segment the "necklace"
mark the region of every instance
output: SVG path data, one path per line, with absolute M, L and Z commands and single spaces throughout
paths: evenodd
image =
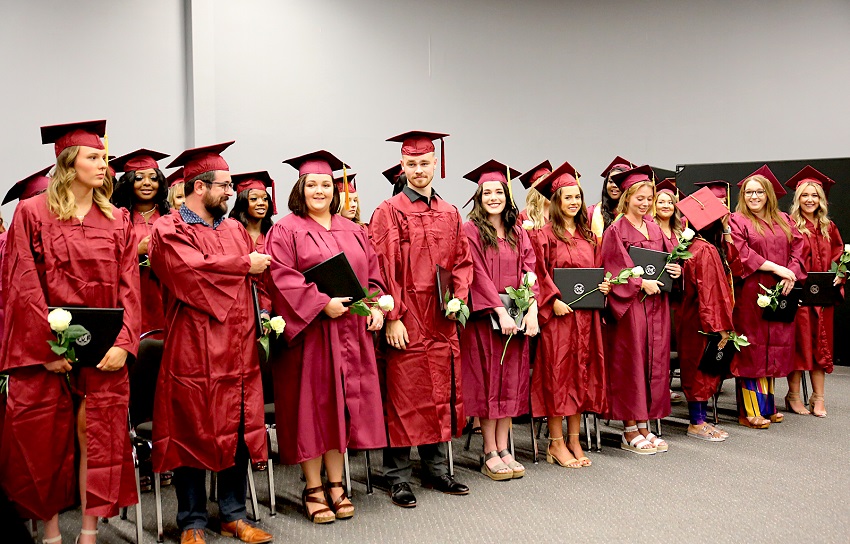
M 624 216 L 631 225 L 637 230 L 641 230 L 641 227 L 643 227 L 643 223 L 642 221 L 640 225 L 635 225 L 628 216 Z
M 158 205 L 154 205 L 154 207 L 149 210 L 145 212 L 138 212 L 141 216 L 147 220 L 150 216 L 154 212 L 157 210 Z

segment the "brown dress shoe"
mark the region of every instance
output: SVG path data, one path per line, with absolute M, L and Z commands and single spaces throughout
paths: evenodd
M 203 529 L 189 529 L 182 532 L 181 537 L 181 544 L 205 544 L 204 531 Z
M 243 542 L 257 544 L 272 542 L 274 536 L 262 530 L 249 524 L 244 520 L 235 520 L 237 521 L 221 523 L 221 535 L 227 537 L 235 537 Z

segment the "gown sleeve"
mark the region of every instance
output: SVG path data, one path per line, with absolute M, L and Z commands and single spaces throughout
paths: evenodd
M 375 250 L 381 275 L 386 288 L 385 292 L 393 297 L 395 304 L 394 309 L 386 314 L 386 320 L 397 320 L 402 318 L 407 310 L 404 304 L 403 290 L 399 280 L 404 276 L 400 265 L 401 261 L 401 244 L 398 225 L 394 222 L 392 206 L 385 202 L 378 207 L 370 220 L 368 233 Z
M 453 292 L 455 297 L 465 302 L 468 302 L 469 296 L 469 292 L 473 279 L 473 262 L 471 253 L 467 239 L 463 231 L 463 225 L 459 213 L 454 209 L 456 225 L 456 233 L 455 238 L 456 242 L 455 251 L 451 273 L 452 277 Z
M 522 265 L 521 278 L 527 272 L 534 272 L 536 275 L 537 260 L 535 250 L 527 231 L 519 227 L 516 232 L 518 239 L 518 248 L 521 252 L 520 256 Z M 535 299 L 539 299 L 541 295 L 539 278 L 532 287 L 532 291 Z
M 538 278 L 537 285 L 539 289 L 538 306 L 538 315 L 541 325 L 553 317 L 553 302 L 561 297 L 561 293 L 554 283 L 552 276 L 550 274 L 552 260 L 553 242 L 542 230 L 534 239 L 536 247 L 535 253 L 539 256 L 540 260 L 536 263 L 536 271 Z
M 469 290 L 470 310 L 476 312 L 500 308 L 502 304 L 498 290 L 493 282 L 486 264 L 486 250 L 482 247 L 482 243 L 477 226 L 471 220 L 462 226 L 467 239 L 473 263 L 473 277 Z
M 244 255 L 208 255 L 197 247 L 186 224 L 179 219 L 172 219 L 168 221 L 161 219 L 154 224 L 151 239 L 151 266 L 163 284 L 165 284 L 173 296 L 191 308 L 210 315 L 222 324 L 245 285 L 251 265 L 249 255 L 252 246 L 249 237 L 245 234 L 246 242 Z
M 601 251 L 603 268 L 615 278 L 624 268 L 633 268 L 634 264 L 620 235 L 619 225 L 615 223 L 605 232 L 602 241 L 602 247 Z M 633 277 L 628 279 L 627 283 L 620 285 L 612 285 L 607 298 L 607 306 L 615 319 L 620 319 L 637 299 L 641 289 L 642 279 Z
M 751 230 L 751 225 L 749 220 L 735 213 L 731 215 L 730 224 L 732 235 L 733 243 L 737 252 L 737 262 L 741 265 L 737 272 L 740 272 L 739 277 L 745 278 L 751 275 L 759 269 L 767 259 L 751 249 L 749 239 Z
M 782 215 L 791 230 L 792 235 L 789 260 L 786 266 L 794 273 L 798 282 L 804 282 L 807 276 L 807 271 L 804 262 L 803 256 L 807 243 L 803 236 L 799 231 L 795 223 L 788 215 L 783 213 Z
M 296 267 L 295 243 L 293 233 L 281 222 L 272 227 L 266 239 L 266 250 L 271 257 L 271 277 L 274 288 L 271 292 L 275 313 L 282 316 L 287 323 L 283 333 L 286 340 L 291 341 L 312 322 L 319 316 L 331 298 L 319 291 L 315 284 L 306 282 L 304 276 Z M 299 248 L 301 253 L 309 248 Z
M 123 247 L 121 253 L 120 274 L 118 286 L 118 305 L 124 309 L 123 325 L 114 345 L 124 349 L 134 356 L 137 355 L 142 325 L 140 278 L 140 272 L 138 262 L 138 246 L 128 210 L 121 209 L 127 227 L 124 231 Z M 116 217 L 115 221 L 120 220 Z
M 712 247 L 702 247 L 694 252 L 694 256 L 689 264 L 689 272 L 694 278 L 699 306 L 699 315 L 702 332 L 713 332 L 730 331 L 734 329 L 732 318 L 732 305 L 729 284 L 719 259 L 719 254 L 714 259 L 710 252 L 715 251 Z

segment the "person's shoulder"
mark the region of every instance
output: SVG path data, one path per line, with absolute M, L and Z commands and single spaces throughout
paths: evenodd
M 15 213 L 21 213 L 26 216 L 38 215 L 40 211 L 47 210 L 47 193 L 45 192 L 24 200 L 20 201 L 15 208 Z

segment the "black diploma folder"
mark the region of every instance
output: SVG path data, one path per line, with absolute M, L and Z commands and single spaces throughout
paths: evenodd
M 774 310 L 768 307 L 763 309 L 762 318 L 768 321 L 791 323 L 794 321 L 797 311 L 800 305 L 800 301 L 802 294 L 802 288 L 795 286 L 787 296 L 778 295 L 778 307 Z M 763 290 L 760 294 L 764 294 Z
M 840 287 L 832 285 L 836 274 L 833 272 L 809 272 L 806 280 L 804 284 L 797 283 L 803 289 L 800 293 L 801 303 L 802 306 L 833 306 L 841 303 L 843 299 Z
M 666 252 L 632 246 L 628 251 L 629 255 L 636 266 L 641 266 L 644 270 L 644 274 L 641 279 L 646 279 L 659 280 L 663 285 L 659 288 L 664 292 L 672 292 L 673 281 L 665 267 L 668 258 L 670 254 Z
M 506 293 L 500 293 L 499 296 L 502 303 L 508 313 L 514 320 L 518 326 L 522 326 L 522 320 L 524 317 L 524 313 L 520 311 L 514 300 Z M 491 325 L 494 331 L 500 332 L 501 330 L 498 314 L 495 312 L 490 313 Z
M 77 360 L 76 367 L 96 367 L 114 344 L 123 326 L 124 308 L 96 308 L 59 306 L 61 307 L 49 307 L 48 311 L 52 311 L 57 308 L 63 308 L 72 314 L 71 325 L 81 325 L 90 333 L 71 342 Z
M 349 297 L 353 300 L 344 304 L 349 306 L 365 297 L 365 292 L 344 253 L 340 253 L 318 264 L 303 272 L 303 276 L 308 283 L 314 283 L 320 292 L 332 298 L 342 298 Z
M 438 303 L 438 307 L 442 314 L 445 314 L 447 300 L 451 300 L 452 296 L 451 287 L 451 272 L 447 270 L 439 265 L 436 265 L 436 284 Z
M 709 337 L 698 367 L 700 371 L 706 374 L 725 376 L 729 371 L 731 362 L 737 351 L 737 349 L 732 341 L 728 341 L 722 351 L 717 348 L 722 337 L 718 334 L 711 334 Z
M 553 273 L 553 281 L 561 294 L 560 299 L 572 309 L 604 309 L 605 297 L 599 290 L 582 297 L 587 292 L 597 288 L 604 278 L 604 268 L 554 268 Z

